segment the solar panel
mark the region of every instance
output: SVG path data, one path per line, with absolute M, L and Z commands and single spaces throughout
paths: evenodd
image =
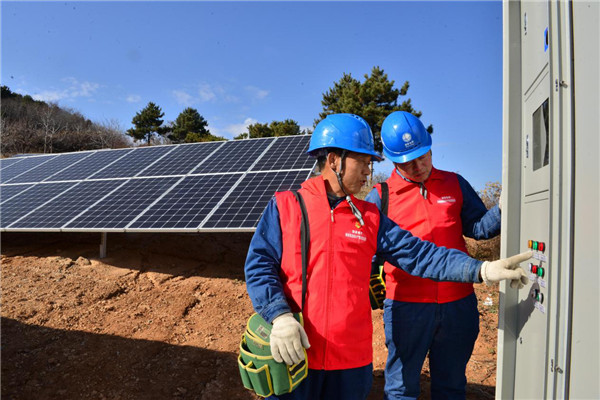
M 75 165 L 68 168 L 49 177 L 46 181 L 82 180 L 87 178 L 101 170 L 109 166 L 118 159 L 133 151 L 133 149 L 107 150 L 98 151 L 94 152 L 91 156 L 87 157 Z
M 0 171 L 5 168 L 19 162 L 23 160 L 25 158 L 9 158 L 7 159 L 0 159 Z
M 94 179 L 107 178 L 130 177 L 135 176 L 158 159 L 158 158 L 171 151 L 174 150 L 175 146 L 157 146 L 151 147 L 136 148 L 106 168 L 103 169 L 94 174 L 89 177 Z
M 139 214 L 144 210 L 167 189 L 173 185 L 179 178 L 170 177 L 168 178 L 156 178 L 134 179 L 129 180 L 115 191 L 71 222 L 64 227 L 67 228 L 80 228 L 90 230 L 98 230 L 123 229 Z
M 316 161 L 306 155 L 310 136 L 269 138 L 94 151 L 36 156 L 15 160 L 2 160 L 0 192 L 0 230 L 22 230 L 101 231 L 175 231 L 190 232 L 224 230 L 253 231 L 268 201 L 277 190 L 297 189 L 310 174 Z
M 125 180 L 113 180 L 111 181 L 85 181 L 75 186 L 67 192 L 62 194 L 26 216 L 11 225 L 11 228 L 60 228 L 92 205 L 120 185 L 124 184 Z
M 273 140 L 259 139 L 252 140 L 238 140 L 226 142 L 222 147 L 199 167 L 194 173 L 239 172 L 246 172 L 252 164 L 257 160 L 269 145 L 273 143 Z
M 28 214 L 40 206 L 76 184 L 72 182 L 64 183 L 38 184 L 28 190 L 22 192 L 18 195 L 13 197 L 0 205 L 0 226 L 6 228 L 15 221 Z
M 306 136 L 290 136 L 286 137 L 281 137 L 269 148 L 269 152 L 252 168 L 252 171 L 278 170 L 291 169 L 312 169 L 315 163 L 315 159 L 307 154 L 309 143 Z
M 29 157 L 23 158 L 21 162 L 15 163 L 2 169 L 0 172 L 0 182 L 4 184 L 16 177 L 53 159 L 58 156 L 54 154 L 53 155 Z
M 30 157 L 37 156 L 42 154 L 44 153 L 18 153 L 11 157 L 14 158 L 19 158 Z
M 156 229 L 198 228 L 203 220 L 216 205 L 222 200 L 224 195 L 230 190 L 232 184 L 241 178 L 241 174 L 226 174 L 221 175 L 211 175 L 191 176 L 187 177 L 177 184 L 172 190 L 140 216 L 129 228 Z
M 22 184 L 20 185 L 4 185 L 0 186 L 0 203 L 1 203 L 11 198 L 25 190 L 33 186 L 33 184 Z
M 296 190 L 300 188 L 300 184 L 308 178 L 310 171 L 301 170 L 299 171 L 287 171 L 271 173 L 263 172 L 247 174 L 231 194 L 225 199 L 223 203 L 201 228 L 205 229 L 210 228 L 216 228 L 220 229 L 229 228 L 255 228 L 268 202 L 277 191 L 292 190 Z
M 187 174 L 203 161 L 213 152 L 226 143 L 224 142 L 206 142 L 206 143 L 182 145 L 177 147 L 152 165 L 143 171 L 137 176 L 156 176 L 179 175 Z
M 59 157 L 56 157 L 25 172 L 6 182 L 7 183 L 35 183 L 43 181 L 54 174 L 74 165 L 83 159 L 90 156 L 92 152 L 83 152 L 81 153 L 77 153 L 65 154 Z

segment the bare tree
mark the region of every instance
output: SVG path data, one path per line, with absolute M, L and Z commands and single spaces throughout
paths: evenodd
M 131 146 L 131 144 L 127 137 L 125 136 L 124 131 L 117 119 L 110 119 L 103 122 L 95 124 L 92 133 L 89 138 L 93 148 L 122 148 Z
M 501 183 L 496 181 L 497 182 L 487 182 L 484 189 L 478 193 L 480 197 L 488 210 L 499 203 L 502 187 Z
M 52 153 L 52 151 L 54 136 L 66 127 L 59 115 L 59 106 L 55 103 L 49 103 L 48 107 L 42 108 L 39 117 L 39 122 L 42 129 L 43 137 L 43 153 Z
M 1 128 L 1 151 L 3 155 L 35 152 L 39 151 L 41 143 L 37 128 L 34 125 L 36 124 L 28 120 L 20 120 L 12 121 L 2 117 Z
M 93 122 L 77 111 L 73 109 L 59 107 L 57 104 L 34 100 L 31 96 L 12 93 L 8 88 L 2 86 L 2 100 L 0 130 L 0 149 L 3 156 L 20 153 L 46 153 L 88 150 L 102 148 L 115 148 L 130 147 L 132 143 L 116 120 L 111 120 L 100 123 Z

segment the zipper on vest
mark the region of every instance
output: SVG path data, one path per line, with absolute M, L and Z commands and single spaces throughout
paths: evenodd
M 430 207 L 432 204 L 431 200 L 424 196 L 423 195 L 424 207 L 423 205 L 424 212 L 426 216 L 425 220 L 427 225 L 427 230 L 431 235 L 431 242 L 436 243 L 436 238 L 434 234 L 434 230 L 431 223 L 432 217 Z M 434 300 L 435 304 L 439 304 L 439 282 L 435 282 L 433 290 L 433 293 L 429 292 L 429 296 L 430 295 L 434 296 Z M 420 193 L 422 194 L 423 188 L 421 186 Z M 421 292 L 425 294 L 427 292 L 423 291 Z
M 329 225 L 329 233 L 328 242 L 329 249 L 328 253 L 327 274 L 326 280 L 327 284 L 327 289 L 326 312 L 325 319 L 326 317 L 325 330 L 325 344 L 323 347 L 323 363 L 325 368 L 329 364 L 327 360 L 327 347 L 329 328 L 329 319 L 331 303 L 330 302 L 332 297 L 331 292 L 332 281 L 331 272 L 334 260 L 334 256 L 333 233 L 334 214 L 334 210 L 332 207 L 331 212 L 331 222 Z

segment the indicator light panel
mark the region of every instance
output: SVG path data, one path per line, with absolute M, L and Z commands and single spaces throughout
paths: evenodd
M 544 252 L 546 247 L 544 242 L 540 242 L 532 240 L 528 240 L 528 248 L 537 251 Z

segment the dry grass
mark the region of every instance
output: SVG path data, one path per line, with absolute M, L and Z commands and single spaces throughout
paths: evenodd
M 468 252 L 474 258 L 484 261 L 488 261 L 497 260 L 500 255 L 500 236 L 487 240 L 481 240 L 477 241 L 469 238 L 465 238 Z

